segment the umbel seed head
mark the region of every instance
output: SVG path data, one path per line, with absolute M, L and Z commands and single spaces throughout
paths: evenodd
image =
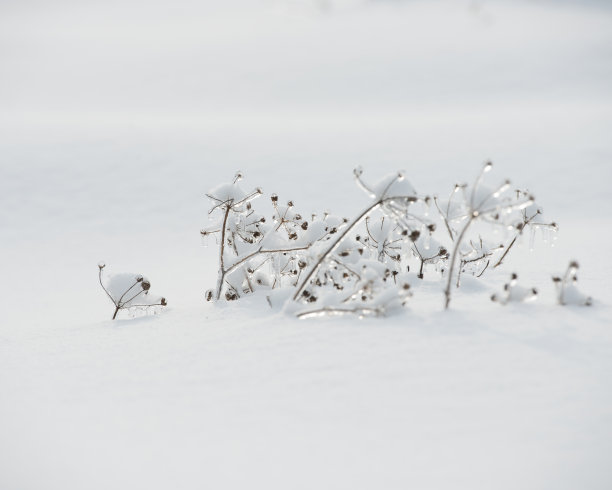
M 98 263 L 98 266 L 101 271 L 104 267 L 105 269 L 105 263 L 102 261 Z
M 148 291 L 150 288 L 150 282 L 146 280 L 142 280 L 141 278 L 142 283 L 141 284 L 143 290 Z

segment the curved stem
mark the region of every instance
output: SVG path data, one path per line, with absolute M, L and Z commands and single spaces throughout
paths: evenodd
M 224 279 L 226 272 L 224 266 L 224 258 L 225 242 L 226 228 L 228 217 L 232 207 L 232 203 L 230 202 L 226 204 L 224 217 L 222 226 L 221 231 L 221 238 L 219 260 L 219 273 L 217 282 L 216 293 L 216 299 L 218 300 L 220 296 L 223 285 Z
M 454 269 L 454 267 L 459 249 L 462 241 L 467 230 L 474 219 L 474 217 L 472 214 L 461 231 L 456 241 L 451 258 L 449 271 L 445 293 L 445 309 L 448 309 L 451 297 L 451 286 Z
M 323 263 L 327 258 L 339 245 L 349 232 L 353 229 L 372 212 L 386 203 L 389 202 L 401 200 L 411 199 L 413 196 L 395 196 L 380 199 L 365 209 L 336 239 L 325 251 L 298 286 L 295 293 L 292 298 L 294 301 L 298 299 L 308 283 L 320 268 Z
M 503 261 L 516 241 L 519 235 L 520 234 L 517 234 L 506 248 L 505 252 L 503 254 L 498 261 L 494 266 L 494 268 L 495 268 L 502 264 Z
M 113 303 L 116 306 L 115 300 L 112 297 L 108 291 L 104 286 L 101 279 L 102 269 L 103 268 L 99 267 L 99 282 L 101 286 L 109 298 Z
M 308 273 L 297 288 L 295 293 L 293 296 L 293 300 L 297 300 L 302 292 L 313 276 L 319 269 L 324 261 L 339 245 L 346 235 L 374 210 L 381 206 L 384 200 L 379 200 L 367 208 L 356 218 L 354 222 L 345 229 L 327 249 Z

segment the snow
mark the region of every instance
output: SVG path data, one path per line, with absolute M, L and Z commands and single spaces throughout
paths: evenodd
M 612 319 L 609 250 L 612 209 L 612 92 L 612 11 L 606 2 L 404 1 L 147 2 L 31 2 L 0 6 L 0 244 L 2 255 L 0 350 L 0 488 L 37 490 L 206 488 L 327 489 L 611 489 L 609 458 L 612 448 Z M 488 158 L 495 163 L 487 178 L 529 190 L 559 229 L 554 247 L 524 233 L 501 267 L 479 280 L 466 273 L 447 313 L 443 311 L 442 284 L 430 264 L 423 280 L 413 279 L 406 312 L 383 319 L 353 317 L 296 319 L 283 311 L 283 297 L 272 296 L 272 309 L 261 293 L 234 303 L 206 303 L 203 294 L 216 282 L 218 253 L 213 236 L 204 248 L 198 231 L 207 225 L 209 200 L 204 193 L 243 172 L 240 188 L 276 193 L 300 212 L 355 217 L 370 201 L 355 184 L 352 169 L 362 165 L 365 183 L 374 182 L 400 170 L 419 193 L 447 198 L 456 183 L 471 183 Z M 99 260 L 112 272 L 138 271 L 169 301 L 162 314 L 111 321 L 114 307 L 97 282 Z M 562 274 L 573 259 L 580 262 L 577 298 L 593 297 L 593 306 L 559 306 L 552 276 Z M 514 271 L 525 288 L 537 288 L 539 298 L 531 302 L 492 303 Z

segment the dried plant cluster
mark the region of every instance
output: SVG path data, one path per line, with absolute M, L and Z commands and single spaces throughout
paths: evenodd
M 115 320 L 119 311 L 126 310 L 133 316 L 139 313 L 146 313 L 150 311 L 157 312 L 157 307 L 162 307 L 167 305 L 166 298 L 155 296 L 150 293 L 151 282 L 141 274 L 122 273 L 110 275 L 103 278 L 103 271 L 106 266 L 102 262 L 98 264 L 99 274 L 99 283 L 115 307 L 112 319 Z
M 232 182 L 212 189 L 207 195 L 213 204 L 209 212 L 210 225 L 201 231 L 203 237 L 215 236 L 219 247 L 219 268 L 216 287 L 206 292 L 207 300 L 236 300 L 257 290 L 265 290 L 269 303 L 276 290 L 285 290 L 286 310 L 302 318 L 312 316 L 354 314 L 361 316 L 383 316 L 400 309 L 412 294 L 415 285 L 429 273 L 444 281 L 444 306 L 449 307 L 453 290 L 461 286 L 461 275 L 467 273 L 479 277 L 503 263 L 519 238 L 527 230 L 557 231 L 556 223 L 542 221 L 542 212 L 529 192 L 512 188 L 508 179 L 493 187 L 485 182 L 485 176 L 493 166 L 487 161 L 473 184 L 457 184 L 447 199 L 419 195 L 401 172 L 386 177 L 373 185 L 365 180 L 361 168 L 354 171 L 355 181 L 371 200 L 352 220 L 327 214 L 299 213 L 291 200 L 282 205 L 276 193 L 270 196 L 267 211 L 261 203 L 263 192 L 259 187 L 245 193 L 240 186 L 242 175 L 239 171 Z M 533 289 L 523 290 L 516 285 L 517 278 L 514 274 L 503 295 L 493 297 L 499 303 L 530 299 L 537 293 Z M 560 303 L 565 305 L 571 280 L 569 273 L 560 282 Z M 492 240 L 500 230 L 505 238 Z

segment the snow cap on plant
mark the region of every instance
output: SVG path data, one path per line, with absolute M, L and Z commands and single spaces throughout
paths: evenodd
M 165 297 L 155 296 L 150 294 L 151 282 L 146 278 L 140 274 L 126 273 L 118 273 L 109 275 L 103 279 L 102 275 L 103 269 L 107 266 L 102 262 L 98 263 L 99 273 L 99 283 L 115 307 L 114 313 L 112 319 L 116 318 L 119 311 L 126 310 L 133 315 L 139 312 L 146 312 L 150 310 L 157 312 L 155 307 L 168 305 Z

